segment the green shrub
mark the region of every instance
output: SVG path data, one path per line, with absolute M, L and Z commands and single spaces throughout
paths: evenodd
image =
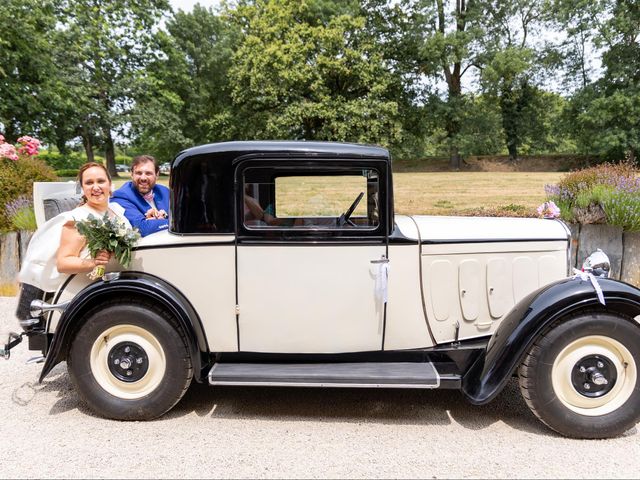
M 77 152 L 73 152 L 69 154 L 62 154 L 54 152 L 43 152 L 38 155 L 38 157 L 55 170 L 68 169 L 78 169 L 82 164 L 86 162 L 86 157 Z
M 550 200 L 553 200 L 560 209 L 562 219 L 569 222 L 575 222 L 584 224 L 603 223 L 622 227 L 626 231 L 640 231 L 640 170 L 630 162 L 624 162 L 617 164 L 604 164 L 568 174 L 556 185 L 545 185 L 545 190 Z
M 55 172 L 58 177 L 77 177 L 78 173 L 79 173 L 79 169 L 60 169 Z
M 12 229 L 12 222 L 6 211 L 5 205 L 21 196 L 26 196 L 32 199 L 33 187 L 33 182 L 38 181 L 56 181 L 57 177 L 54 171 L 42 161 L 37 158 L 21 158 L 16 161 L 3 158 L 0 161 L 0 231 L 4 231 Z

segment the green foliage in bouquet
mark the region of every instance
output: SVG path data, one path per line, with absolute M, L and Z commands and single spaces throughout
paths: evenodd
M 103 250 L 113 252 L 118 262 L 125 268 L 129 266 L 131 262 L 131 255 L 132 249 L 140 237 L 139 232 L 135 229 L 127 228 L 121 221 L 116 218 L 110 219 L 107 213 L 101 218 L 90 215 L 84 220 L 76 222 L 76 227 L 79 233 L 85 237 L 90 255 L 95 258 L 98 253 Z M 91 272 L 89 276 L 94 279 L 100 277 L 104 274 L 104 267 L 98 266 Z

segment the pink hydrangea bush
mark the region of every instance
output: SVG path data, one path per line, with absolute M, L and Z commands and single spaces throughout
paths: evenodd
M 38 155 L 41 144 L 39 140 L 29 136 L 21 136 L 17 141 L 22 145 L 18 149 L 19 153 L 24 155 L 33 156 Z
M 38 155 L 41 143 L 38 139 L 28 136 L 23 136 L 17 139 L 20 146 L 18 147 L 6 142 L 4 136 L 0 134 L 0 158 L 6 158 L 13 161 L 17 161 L 20 155 L 31 157 Z

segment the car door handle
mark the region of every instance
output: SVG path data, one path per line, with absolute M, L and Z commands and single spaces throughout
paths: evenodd
M 389 263 L 389 259 L 383 256 L 383 258 L 374 260 L 371 260 L 370 263 L 375 264 L 384 264 Z

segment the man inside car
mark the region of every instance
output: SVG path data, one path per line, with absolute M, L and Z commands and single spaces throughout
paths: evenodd
M 114 192 L 111 200 L 125 208 L 125 215 L 133 227 L 138 228 L 142 237 L 168 228 L 169 194 L 169 189 L 162 185 L 157 184 L 159 169 L 156 159 L 149 155 L 142 155 L 133 158 L 131 166 L 131 180 Z

